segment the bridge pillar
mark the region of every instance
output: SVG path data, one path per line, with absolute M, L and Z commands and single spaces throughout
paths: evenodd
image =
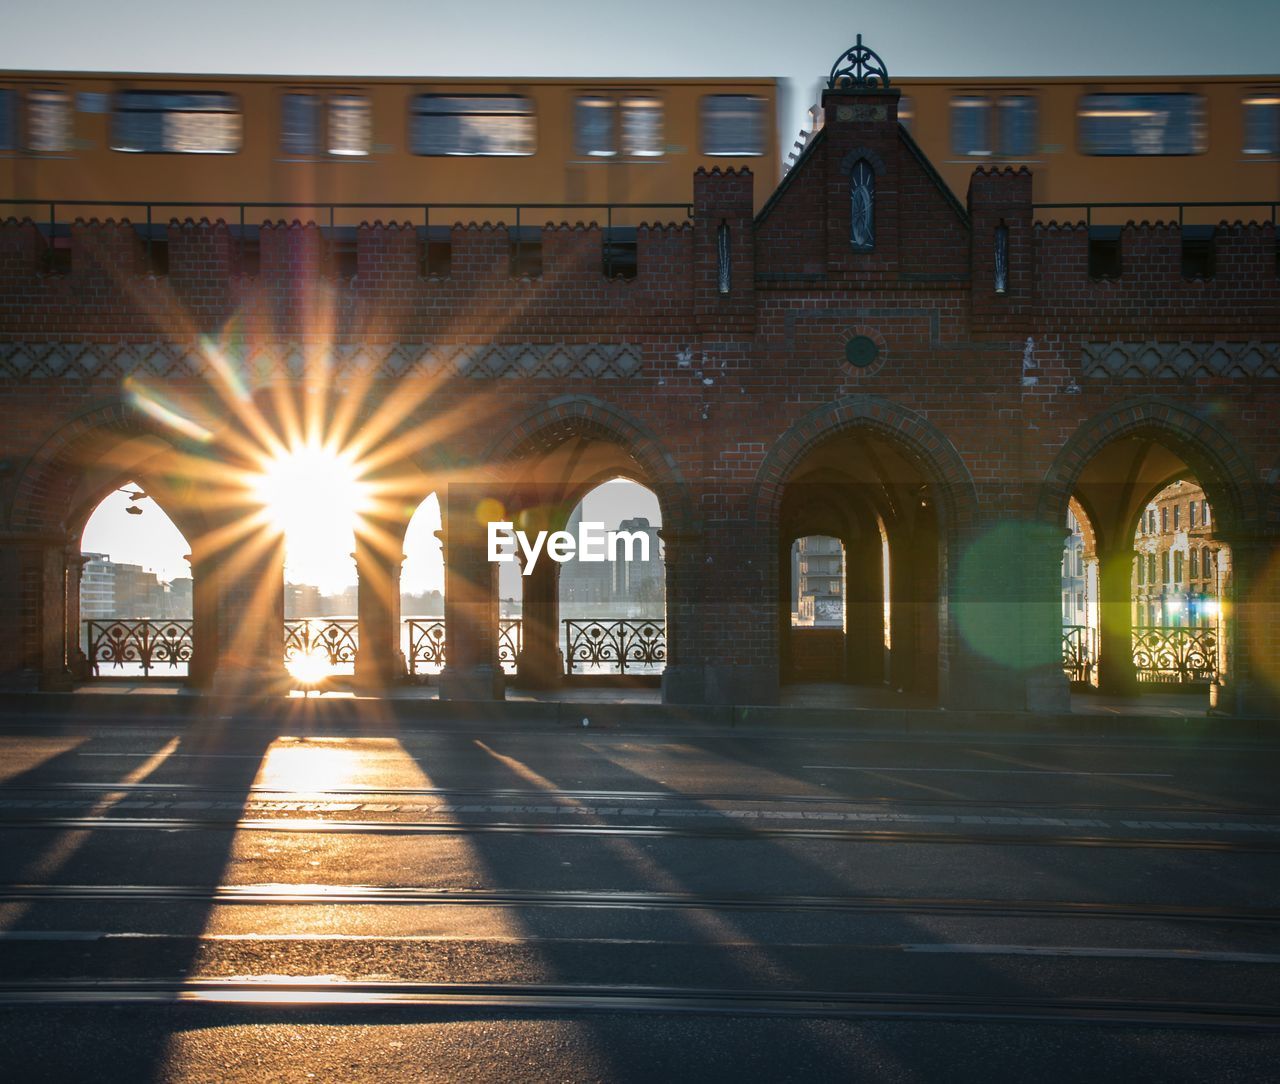
M 522 687 L 541 689 L 554 688 L 562 684 L 565 666 L 563 652 L 560 646 L 559 591 L 559 563 L 542 558 L 535 564 L 529 575 L 523 577 L 522 610 L 522 646 L 517 658 L 517 680 Z
M 1211 706 L 1217 710 L 1237 714 L 1280 718 L 1280 537 L 1265 536 L 1221 538 L 1229 545 L 1217 552 L 1219 607 L 1218 663 L 1219 683 L 1211 689 Z
M 707 680 L 705 659 L 702 655 L 701 608 L 697 590 L 698 540 L 692 532 L 680 532 L 664 526 L 660 531 L 664 555 L 667 658 L 661 681 L 663 703 L 696 704 L 705 702 Z
M 39 687 L 47 691 L 65 691 L 74 687 L 75 677 L 68 664 L 70 622 L 73 618 L 68 606 L 68 550 L 65 541 L 47 541 L 40 545 L 39 562 L 40 658 Z M 75 611 L 78 616 L 78 602 Z
M 504 676 L 498 661 L 497 640 L 498 609 L 497 564 L 487 561 L 487 532 L 489 493 L 479 486 L 450 483 L 443 503 L 445 579 L 446 664 L 439 678 L 440 698 L 467 700 L 504 700 Z
M 358 646 L 355 659 L 355 676 L 357 685 L 366 690 L 375 691 L 402 681 L 408 671 L 400 642 L 400 588 L 403 554 L 388 552 L 371 538 L 361 534 L 357 536 L 354 556 L 357 572 Z M 394 531 L 378 531 L 381 536 L 394 538 Z
M 284 692 L 290 681 L 284 666 L 284 538 L 253 536 L 209 554 L 204 539 L 194 544 L 193 587 L 203 579 L 211 579 L 216 609 L 216 631 L 212 660 L 205 654 L 196 670 L 208 674 L 209 686 L 214 693 L 230 695 L 255 695 Z M 197 579 L 194 571 L 199 565 L 205 574 Z M 198 627 L 194 637 L 197 645 L 201 642 Z

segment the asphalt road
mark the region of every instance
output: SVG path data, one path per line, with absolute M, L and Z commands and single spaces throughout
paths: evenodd
M 416 729 L 376 721 L 343 729 L 238 718 L 181 722 L 14 717 L 0 721 L 0 1078 L 17 1081 L 532 1080 L 1255 1081 L 1274 1078 L 1280 1047 L 1280 744 L 1142 739 L 1057 737 L 891 738 L 837 731 L 456 726 Z

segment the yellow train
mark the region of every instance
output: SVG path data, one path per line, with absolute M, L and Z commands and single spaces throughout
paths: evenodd
M 4 199 L 187 202 L 195 209 L 155 208 L 156 222 L 197 210 L 233 218 L 236 208 L 216 209 L 213 203 L 435 204 L 440 225 L 476 204 L 679 204 L 691 199 L 691 175 L 698 166 L 751 167 L 759 207 L 783 174 L 778 148 L 794 130 L 780 114 L 786 96 L 778 79 L 489 80 L 0 72 L 0 214 L 22 213 Z M 1231 203 L 1280 201 L 1280 77 L 958 79 L 893 78 L 902 95 L 899 118 L 962 201 L 974 167 L 1025 164 L 1035 174 L 1034 199 L 1049 204 L 1124 202 L 1131 210 L 1095 214 L 1093 221 L 1170 216 L 1142 204 L 1222 200 Z M 1275 212 L 1205 208 L 1188 218 L 1274 217 Z M 466 217 L 512 220 L 497 207 L 467 212 Z M 338 213 L 334 225 L 350 225 L 377 212 Z M 246 221 L 285 215 L 259 206 Z M 533 210 L 526 224 L 558 216 Z M 388 209 L 384 217 L 414 218 L 413 212 Z M 124 214 L 123 208 L 101 207 L 84 213 Z M 622 213 L 618 224 L 656 215 Z M 1046 217 L 1083 217 L 1066 207 Z
M 1033 194 L 1036 203 L 1261 202 L 1280 201 L 1280 76 L 1269 77 L 960 79 L 895 77 L 893 84 L 901 89 L 900 120 L 962 201 L 975 166 L 1025 166 L 1034 173 Z M 1227 215 L 1221 208 L 1204 208 L 1187 216 L 1212 221 Z M 1137 206 L 1119 218 L 1171 218 L 1171 213 L 1145 213 Z M 1259 207 L 1253 214 L 1233 213 L 1230 217 L 1269 218 L 1274 212 Z M 1078 218 L 1066 208 L 1045 217 Z
M 285 203 L 492 204 L 622 204 L 687 203 L 692 197 L 692 173 L 700 166 L 749 167 L 757 174 L 756 197 L 761 204 L 779 181 L 778 81 L 772 79 L 540 80 L 435 80 L 0 72 L 0 199 Z M 498 209 L 473 217 L 511 220 Z M 253 218 L 278 217 L 258 209 Z M 0 202 L 0 214 L 14 213 Z

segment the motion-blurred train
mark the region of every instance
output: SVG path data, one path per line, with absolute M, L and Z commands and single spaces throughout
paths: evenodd
M 748 166 L 755 172 L 758 207 L 785 173 L 780 146 L 789 147 L 795 130 L 783 116 L 785 84 L 777 79 L 529 80 L 433 80 L 0 72 L 0 216 L 21 212 L 3 200 L 200 201 L 426 204 L 444 205 L 684 203 L 691 198 L 691 174 L 698 166 Z M 898 79 L 901 121 L 961 200 L 976 165 L 1026 165 L 1033 173 L 1036 202 L 1280 201 L 1280 81 L 1280 77 L 1239 77 L 1066 79 Z M 184 213 L 157 206 L 158 221 Z

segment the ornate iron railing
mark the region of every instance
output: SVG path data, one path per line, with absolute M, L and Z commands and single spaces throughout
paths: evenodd
M 498 633 L 498 656 L 500 664 L 506 672 L 511 673 L 515 672 L 518 657 L 522 649 L 523 627 L 522 619 L 518 618 L 511 619 L 500 619 Z
M 1137 681 L 1143 684 L 1204 684 L 1218 680 L 1218 630 L 1206 627 L 1135 626 L 1132 631 L 1132 655 Z M 1064 671 L 1071 683 L 1097 685 L 1098 639 L 1096 630 L 1089 626 L 1067 625 L 1062 630 L 1062 657 Z
M 329 665 L 334 673 L 352 673 L 358 648 L 358 620 L 353 618 L 286 619 L 284 634 L 284 660 L 286 665 L 297 658 L 323 652 L 327 657 Z
M 641 619 L 590 620 L 564 619 L 566 673 L 658 673 L 665 667 L 667 646 L 665 622 Z
M 1096 642 L 1094 631 L 1090 626 L 1080 625 L 1069 625 L 1062 628 L 1062 659 L 1064 671 L 1071 682 L 1077 684 L 1096 684 Z
M 1218 631 L 1208 627 L 1171 627 L 1135 626 L 1133 630 L 1133 658 L 1138 682 L 1152 684 L 1204 684 L 1218 680 Z
M 143 676 L 150 676 L 153 669 L 166 666 L 173 676 L 185 676 L 193 653 L 193 622 L 189 620 L 117 619 L 108 621 L 88 620 L 84 621 L 86 636 L 86 655 L 95 677 L 102 676 L 101 669 L 105 665 L 122 672 L 119 676 L 127 676 L 126 671 L 140 669 Z
M 446 631 L 444 618 L 412 618 L 405 620 L 407 640 L 405 653 L 410 679 L 423 675 L 438 673 L 444 668 L 446 659 Z
M 443 618 L 411 618 L 405 620 L 407 639 L 405 654 L 411 680 L 440 672 L 446 666 L 446 626 Z M 498 655 L 500 664 L 507 673 L 515 673 L 517 658 L 523 646 L 522 618 L 503 618 L 499 620 L 498 637 Z

